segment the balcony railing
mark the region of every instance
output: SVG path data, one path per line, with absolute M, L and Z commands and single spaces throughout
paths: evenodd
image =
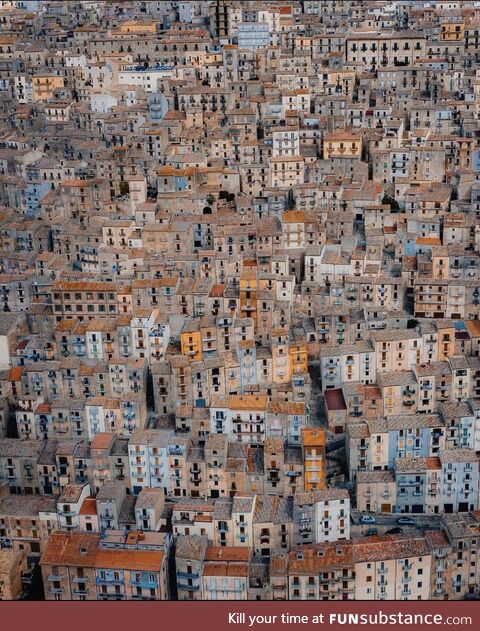
M 188 572 L 177 571 L 177 577 L 181 578 L 190 579 L 198 579 L 201 575 L 197 572 L 198 573 Z
M 177 584 L 177 588 L 180 589 L 190 591 L 197 591 L 201 588 L 197 585 L 190 585 L 183 583 L 178 582 Z
M 158 585 L 157 581 L 155 580 L 152 581 L 148 579 L 141 579 L 137 580 L 132 578 L 130 581 L 130 585 L 134 587 L 139 587 L 148 589 L 152 588 L 156 588 Z
M 105 578 L 97 577 L 96 580 L 96 584 L 99 585 L 121 585 L 125 582 L 123 578 Z

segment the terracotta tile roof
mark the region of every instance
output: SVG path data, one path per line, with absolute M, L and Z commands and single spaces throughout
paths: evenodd
M 97 503 L 95 498 L 91 497 L 90 498 L 86 498 L 82 504 L 79 514 L 80 515 L 96 515 L 97 513 Z
M 410 534 L 400 534 L 398 535 L 376 535 L 363 538 L 359 540 L 354 540 L 353 547 L 353 558 L 356 563 L 415 557 L 428 556 L 429 552 L 428 546 L 425 537 L 414 537 Z
M 210 561 L 210 562 L 217 561 L 228 561 L 226 562 L 235 561 L 237 562 L 242 561 L 248 561 L 250 557 L 250 552 L 249 548 L 242 546 L 230 546 L 226 547 L 220 546 L 212 546 L 207 548 L 205 556 L 205 562 Z
M 112 569 L 159 572 L 165 554 L 161 551 L 155 550 L 103 549 L 99 548 L 100 536 L 95 534 L 57 532 L 52 534 L 47 544 L 46 549 L 41 559 L 41 565 L 53 565 L 61 567 L 86 567 L 100 569 Z
M 21 381 L 21 377 L 23 373 L 23 368 L 20 366 L 16 367 L 14 367 L 9 370 L 8 376 L 8 380 L 11 382 L 17 382 Z

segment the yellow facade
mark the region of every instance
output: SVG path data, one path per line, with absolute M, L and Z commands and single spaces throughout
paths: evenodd
M 64 78 L 56 75 L 39 75 L 32 78 L 33 95 L 35 102 L 48 100 L 54 97 L 55 90 L 60 89 L 64 87 Z
M 302 442 L 304 454 L 304 485 L 306 491 L 322 489 L 326 489 L 326 461 L 325 457 L 326 437 L 325 431 L 321 429 L 302 429 Z
M 355 134 L 346 132 L 336 132 L 329 134 L 325 134 L 323 152 L 323 158 L 325 159 L 341 157 L 361 157 L 361 138 Z
M 155 22 L 138 22 L 133 20 L 129 20 L 124 22 L 119 25 L 118 30 L 121 33 L 133 33 L 142 34 L 149 33 L 156 34 L 156 26 Z
M 289 347 L 290 364 L 290 368 L 291 374 L 300 373 L 307 373 L 308 369 L 307 367 L 308 363 L 308 353 L 306 344 L 300 344 Z
M 201 336 L 200 331 L 196 331 L 192 332 L 181 332 L 181 350 L 183 355 L 188 357 L 190 361 L 200 361 L 202 358 L 202 353 Z
M 465 27 L 463 22 L 459 21 L 449 22 L 441 24 L 440 29 L 440 41 L 460 41 L 464 39 L 464 35 Z
M 455 354 L 454 347 L 455 349 L 455 328 L 452 326 L 446 326 L 439 323 L 438 326 L 438 361 L 446 361 L 448 357 Z

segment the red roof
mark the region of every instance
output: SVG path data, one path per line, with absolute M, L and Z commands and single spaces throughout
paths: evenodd
M 20 367 L 14 367 L 10 369 L 8 379 L 9 381 L 14 382 L 20 381 L 22 376 L 23 368 L 19 366 Z
M 346 410 L 347 408 L 344 398 L 343 393 L 341 389 L 327 389 L 324 394 L 326 405 L 328 410 L 335 411 Z
M 95 498 L 91 497 L 87 497 L 83 502 L 79 513 L 81 515 L 96 515 L 97 513 L 97 506 Z

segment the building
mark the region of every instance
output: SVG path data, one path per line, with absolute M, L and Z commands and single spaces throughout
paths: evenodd
M 52 536 L 40 562 L 46 588 L 46 600 L 164 600 L 169 598 L 168 566 L 169 548 L 168 537 L 158 534 L 152 534 L 133 531 L 126 536 L 114 533 L 101 540 L 97 534 L 73 533 L 59 532 Z
M 477 555 L 480 434 L 480 174 L 478 61 L 480 8 L 476 2 L 295 1 L 163 0 L 132 2 L 51 2 L 0 0 L 0 433 L 0 567 L 5 594 L 29 599 L 34 595 L 40 562 L 46 599 L 315 600 L 442 600 L 478 597 Z
M 299 545 L 348 540 L 350 536 L 350 500 L 349 493 L 345 490 L 331 488 L 333 489 L 313 490 L 309 492 L 298 492 L 294 499 L 294 514 L 293 519 L 295 526 L 294 540 Z
M 20 550 L 12 550 L 4 548 L 0 550 L 0 600 L 6 601 L 17 600 L 23 592 L 23 585 L 22 580 L 27 571 L 26 554 Z

